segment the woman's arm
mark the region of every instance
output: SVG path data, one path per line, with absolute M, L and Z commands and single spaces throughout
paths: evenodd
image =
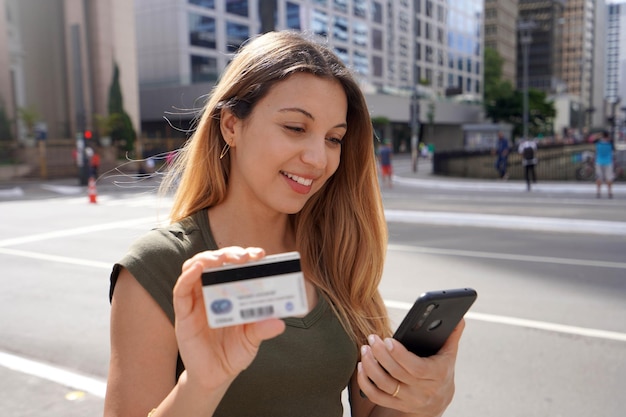
M 109 385 L 105 402 L 105 417 L 144 417 L 155 407 L 152 417 L 196 415 L 212 415 L 229 386 L 239 373 L 252 362 L 262 341 L 284 332 L 285 323 L 278 319 L 212 330 L 208 326 L 202 290 L 201 275 L 203 269 L 222 265 L 226 263 L 240 263 L 261 258 L 264 254 L 263 250 L 232 247 L 200 253 L 187 261 L 173 291 L 175 322 L 174 328 L 160 308 L 128 271 L 122 271 L 117 283 L 112 303 L 111 341 L 112 346 Z M 179 351 L 186 368 L 176 383 L 175 370 Z
M 111 354 L 104 410 L 104 417 L 127 416 L 145 417 L 150 410 L 158 405 L 175 386 L 177 349 L 174 327 L 156 302 L 131 274 L 128 270 L 124 269 L 119 274 L 111 304 Z
M 399 417 L 403 416 L 426 417 L 440 417 L 452 400 L 455 388 L 454 381 L 454 371 L 459 341 L 465 324 L 462 320 L 442 348 L 436 355 L 426 358 L 419 357 L 408 351 L 396 340 L 388 338 L 383 341 L 377 336 L 368 337 L 369 345 L 362 346 L 360 362 L 350 384 L 350 400 L 353 417 Z M 367 397 L 366 399 L 359 393 L 360 389 Z

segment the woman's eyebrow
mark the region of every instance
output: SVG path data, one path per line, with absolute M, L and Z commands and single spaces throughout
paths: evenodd
M 280 111 L 278 112 L 298 112 L 302 114 L 308 118 L 314 121 L 315 119 L 313 115 L 307 111 L 303 109 L 299 108 L 283 108 L 278 110 Z M 347 123 L 341 123 L 335 126 L 333 127 L 335 128 L 343 128 L 347 129 Z

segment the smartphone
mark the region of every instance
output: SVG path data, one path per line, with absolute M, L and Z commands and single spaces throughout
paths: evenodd
M 419 356 L 424 357 L 432 356 L 438 352 L 454 329 L 477 298 L 477 292 L 471 288 L 458 288 L 445 290 L 429 291 L 420 295 L 395 332 L 393 337 L 400 342 L 409 350 Z
M 290 252 L 267 256 L 259 260 L 241 264 L 230 264 L 219 267 L 206 269 L 202 274 L 203 292 L 209 325 L 214 328 L 229 326 L 253 322 L 273 317 L 279 318 L 305 314 L 309 311 L 307 301 L 304 278 L 301 268 L 299 252 Z

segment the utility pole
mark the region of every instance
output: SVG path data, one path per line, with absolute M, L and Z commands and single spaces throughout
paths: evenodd
M 532 31 L 535 27 L 535 22 L 530 20 L 528 21 L 522 21 L 518 22 L 519 39 L 522 46 L 523 60 L 523 140 L 528 139 L 529 109 L 529 100 L 528 96 L 529 82 L 528 78 L 529 78 L 528 70 L 529 64 L 529 50 L 532 39 Z
M 76 161 L 78 168 L 79 185 L 87 185 L 89 174 L 89 163 L 86 152 L 86 147 L 84 133 L 86 129 L 86 114 L 83 89 L 83 70 L 82 59 L 80 26 L 77 24 L 71 25 L 72 63 L 74 88 L 76 127 Z
M 412 168 L 413 172 L 418 172 L 418 167 L 419 151 L 418 146 L 419 130 L 420 128 L 419 123 L 419 119 L 420 107 L 418 95 L 416 88 L 413 87 L 411 97 L 411 149 L 412 164 Z

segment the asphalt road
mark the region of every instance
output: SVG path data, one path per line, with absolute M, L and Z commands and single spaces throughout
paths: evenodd
M 529 194 L 521 182 L 478 181 L 432 178 L 422 164 L 417 174 L 411 173 L 407 159 L 395 161 L 395 188 L 383 190 L 390 233 L 388 260 L 381 289 L 394 321 L 398 322 L 419 293 L 426 290 L 470 286 L 478 290 L 479 297 L 468 316 L 457 365 L 457 395 L 445 416 L 593 417 L 623 417 L 626 404 L 623 394 L 626 378 L 626 186 L 616 186 L 614 200 L 596 199 L 593 183 L 539 183 Z M 101 415 L 108 362 L 108 277 L 111 265 L 121 257 L 132 240 L 166 217 L 169 201 L 154 196 L 152 181 L 120 186 L 104 181 L 99 186 L 98 204 L 89 204 L 85 191 L 66 180 L 42 184 L 35 182 L 0 186 L 0 263 L 3 268 L 0 302 L 0 415 L 14 417 L 32 416 L 65 417 Z

